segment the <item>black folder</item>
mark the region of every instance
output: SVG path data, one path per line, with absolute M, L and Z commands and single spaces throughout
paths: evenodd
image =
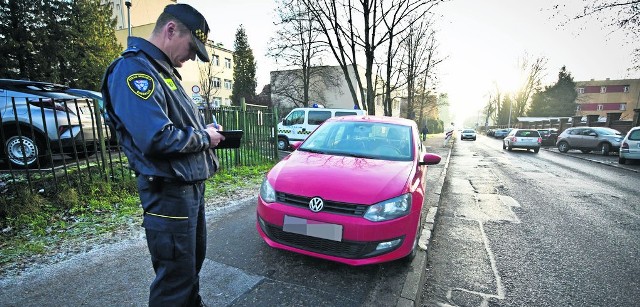
M 240 147 L 241 139 L 243 135 L 243 131 L 241 130 L 225 130 L 221 131 L 217 131 L 225 137 L 225 140 L 221 141 L 215 148 L 216 149 L 229 148 L 238 148 Z

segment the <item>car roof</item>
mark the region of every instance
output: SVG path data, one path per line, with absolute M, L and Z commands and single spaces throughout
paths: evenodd
M 412 126 L 417 127 L 415 121 L 403 118 L 395 117 L 382 116 L 360 115 L 351 115 L 349 116 L 334 117 L 327 120 L 327 122 L 341 121 L 362 122 L 366 122 L 383 123 L 399 125 L 408 126 Z
M 4 79 L 0 79 L 0 89 L 28 94 L 38 96 L 52 98 L 73 99 L 79 97 L 65 92 L 68 88 L 68 86 L 53 83 L 24 80 Z

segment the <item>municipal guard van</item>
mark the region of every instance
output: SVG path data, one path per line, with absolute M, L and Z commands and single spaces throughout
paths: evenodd
M 278 150 L 284 150 L 288 149 L 291 142 L 302 141 L 321 124 L 328 119 L 332 117 L 354 115 L 366 115 L 365 111 L 356 109 L 340 109 L 318 108 L 295 108 L 277 125 L 278 131 Z

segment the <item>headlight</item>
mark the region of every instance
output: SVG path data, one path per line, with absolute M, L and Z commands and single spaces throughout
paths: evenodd
M 275 191 L 268 181 L 266 177 L 265 177 L 262 183 L 260 190 L 260 196 L 263 200 L 264 201 L 268 203 L 272 203 L 276 201 L 276 196 Z
M 364 216 L 365 219 L 376 222 L 379 221 L 383 221 L 395 219 L 409 214 L 411 206 L 411 194 L 407 193 L 398 197 L 393 198 L 370 206 Z

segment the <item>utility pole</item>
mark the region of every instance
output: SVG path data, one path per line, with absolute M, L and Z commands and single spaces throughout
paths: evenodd
M 512 113 L 512 105 L 513 101 L 512 100 L 508 101 L 510 102 L 509 109 L 508 127 L 506 128 L 510 128 L 511 117 Z
M 130 8 L 132 5 L 132 4 L 131 0 L 125 0 L 125 4 L 127 8 L 127 15 L 128 25 L 128 35 L 129 37 L 132 36 L 131 27 L 130 12 Z

